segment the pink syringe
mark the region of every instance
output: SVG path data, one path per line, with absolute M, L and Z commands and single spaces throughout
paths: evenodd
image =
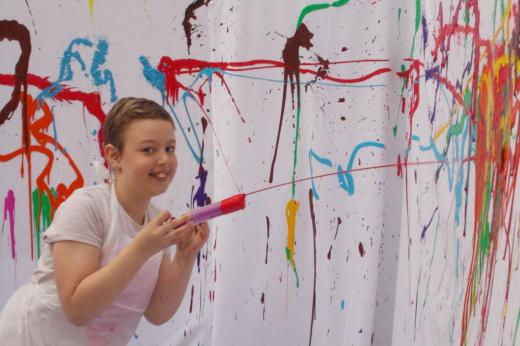
M 208 205 L 194 210 L 188 213 L 190 216 L 190 221 L 195 224 L 199 224 L 216 217 L 234 212 L 245 208 L 245 200 L 246 194 L 242 193 Z

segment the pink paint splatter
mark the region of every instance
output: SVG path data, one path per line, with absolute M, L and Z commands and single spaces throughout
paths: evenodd
M 8 216 L 9 216 L 10 237 L 11 241 L 11 254 L 13 259 L 16 259 L 15 244 L 14 226 L 15 198 L 13 190 L 9 190 L 4 200 L 4 216 L 3 220 L 6 221 Z

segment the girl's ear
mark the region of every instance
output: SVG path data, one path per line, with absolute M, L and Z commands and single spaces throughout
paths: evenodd
M 111 144 L 107 144 L 104 148 L 104 155 L 111 169 L 115 171 L 117 171 L 119 167 L 119 161 L 120 155 L 119 151 L 115 146 Z

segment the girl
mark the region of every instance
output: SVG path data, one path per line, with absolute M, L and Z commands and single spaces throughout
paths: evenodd
M 175 174 L 177 166 L 175 134 L 173 121 L 165 109 L 153 101 L 137 98 L 125 98 L 119 100 L 110 111 L 103 127 L 105 157 L 114 175 L 114 182 L 76 190 L 57 210 L 52 223 L 45 232 L 42 253 L 30 282 L 19 288 L 8 301 L 0 318 L 0 345 L 123 345 L 128 344 L 143 314 L 151 323 L 158 325 L 166 322 L 173 316 L 182 301 L 197 253 L 209 238 L 208 224 L 193 225 L 186 216 L 175 219 L 166 211 L 160 211 L 150 202 L 151 198 L 166 191 Z M 176 244 L 174 259 L 170 259 L 169 248 Z

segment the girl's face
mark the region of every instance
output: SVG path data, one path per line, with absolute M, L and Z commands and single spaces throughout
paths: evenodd
M 166 191 L 176 172 L 177 164 L 177 158 L 175 153 L 176 143 L 174 129 L 171 123 L 165 120 L 157 119 L 139 119 L 131 122 L 123 132 L 123 151 L 117 155 L 116 163 L 114 168 L 118 185 L 138 198 L 151 198 Z

